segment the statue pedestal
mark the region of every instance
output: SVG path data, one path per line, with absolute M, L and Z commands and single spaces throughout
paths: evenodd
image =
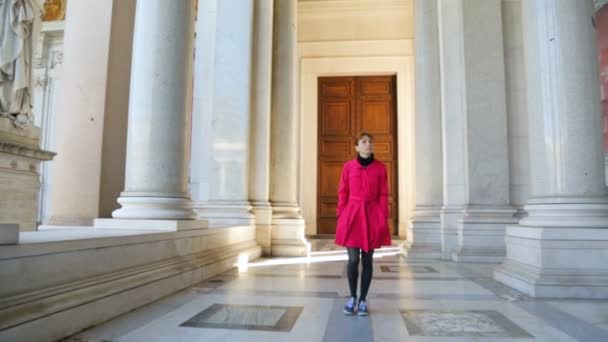
M 11 120 L 0 116 L 0 224 L 18 224 L 21 231 L 36 230 L 38 210 L 38 195 L 40 188 L 39 174 L 40 162 L 52 159 L 55 154 L 51 152 L 40 150 L 39 145 L 39 139 L 40 131 L 38 127 L 30 125 L 22 129 L 15 127 Z
M 19 226 L 16 224 L 0 224 L 0 245 L 11 244 L 17 244 L 19 240 Z

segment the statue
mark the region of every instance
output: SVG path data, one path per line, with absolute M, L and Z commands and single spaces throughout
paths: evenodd
M 35 0 L 0 0 L 0 116 L 7 117 L 12 120 L 16 127 L 23 128 L 32 122 L 31 73 L 32 49 L 32 35 L 34 22 L 40 14 L 40 10 Z

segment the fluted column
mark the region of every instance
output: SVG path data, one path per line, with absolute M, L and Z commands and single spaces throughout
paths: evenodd
M 187 178 L 186 132 L 187 126 L 188 90 L 191 80 L 193 29 L 193 2 L 189 0 L 178 1 L 148 0 L 137 2 L 134 36 L 128 127 L 125 188 L 118 201 L 123 207 L 113 212 L 113 218 L 127 219 L 189 220 L 196 217 L 190 206 Z
M 454 0 L 439 2 L 440 59 L 442 67 L 442 109 L 444 204 L 442 215 L 443 256 L 458 261 L 469 261 L 496 262 L 501 261 L 505 254 L 504 234 L 506 225 L 517 221 L 513 216 L 515 211 L 510 205 L 507 121 L 501 5 L 501 0 Z
M 262 248 L 264 254 L 269 255 L 271 243 L 271 225 L 272 211 L 270 203 L 270 136 L 272 73 L 273 10 L 273 0 L 256 0 L 254 5 L 253 53 L 252 87 L 251 142 L 250 184 L 250 198 L 255 216 L 257 229 L 256 234 L 258 243 Z
M 530 165 L 530 195 L 525 209 L 529 214 L 516 225 L 507 228 L 507 260 L 495 271 L 495 278 L 532 296 L 549 297 L 608 298 L 608 257 L 605 252 L 608 247 L 608 200 L 604 178 L 601 116 L 597 58 L 596 36 L 590 20 L 594 13 L 593 0 L 572 1 L 566 0 L 539 0 L 535 1 L 522 1 L 522 15 L 527 83 Z
M 200 218 L 206 219 L 211 227 L 222 227 L 253 224 L 254 220 L 249 199 L 249 177 L 252 70 L 252 47 L 254 0 L 210 0 L 199 2 L 197 25 L 196 57 L 194 83 L 192 164 L 192 189 L 195 202 L 194 208 Z
M 441 258 L 441 240 L 440 211 L 442 203 L 442 188 L 441 104 L 438 33 L 437 1 L 416 0 L 414 4 L 415 36 L 415 135 L 414 139 L 415 151 L 415 210 L 409 226 L 407 237 L 410 245 L 407 251 L 408 258 Z
M 297 177 L 298 145 L 297 74 L 297 0 L 274 1 L 273 51 L 271 134 L 270 198 L 273 209 L 273 255 L 301 255 L 306 253 L 304 233 L 304 224 L 297 201 Z

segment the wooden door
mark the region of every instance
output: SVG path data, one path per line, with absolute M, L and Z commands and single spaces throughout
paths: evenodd
M 357 156 L 354 146 L 357 135 L 362 132 L 370 133 L 374 138 L 375 158 L 385 163 L 387 167 L 389 186 L 389 225 L 392 233 L 396 235 L 397 223 L 397 185 L 396 94 L 396 76 L 367 76 L 365 77 L 319 77 L 318 82 L 318 152 L 317 233 L 322 234 L 335 234 L 336 222 L 337 191 L 343 164 Z

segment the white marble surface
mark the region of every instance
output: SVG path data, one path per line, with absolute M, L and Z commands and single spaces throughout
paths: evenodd
M 606 262 L 608 255 L 608 230 L 603 228 L 530 227 L 520 226 L 508 226 L 506 231 L 507 255 L 505 262 L 496 269 L 495 274 L 496 279 L 531 296 L 549 298 L 588 298 L 604 299 L 608 298 L 608 266 Z
M 570 314 L 595 326 L 608 330 L 608 303 L 604 301 L 580 301 L 564 300 L 562 301 L 549 301 L 550 305 Z
M 94 219 L 94 226 L 96 230 L 104 229 L 119 230 L 141 230 L 164 231 L 178 231 L 200 229 L 208 228 L 208 223 L 204 220 L 172 220 L 162 219 L 152 220 L 130 219 Z
M 2 246 L 0 250 L 0 294 L 5 295 L 47 288 L 66 282 L 73 282 L 101 274 L 116 272 L 131 267 L 201 252 L 215 246 L 237 244 L 255 240 L 255 230 L 250 227 L 235 227 L 219 230 L 209 229 L 168 232 L 117 230 L 71 229 L 67 230 L 21 233 L 20 244 L 16 245 Z M 21 270 L 35 270 L 30 272 L 25 272 Z
M 254 260 L 259 257 L 261 250 L 254 244 L 255 234 L 253 227 L 238 229 L 228 229 L 154 234 L 150 232 L 139 232 L 139 235 L 116 232 L 114 237 L 109 237 L 110 230 L 98 237 L 82 232 L 78 237 L 75 229 L 66 230 L 74 239 L 64 246 L 59 242 L 30 241 L 20 245 L 0 247 L 0 341 L 33 340 L 55 340 L 134 309 L 180 290 L 233 267 L 242 259 Z M 61 235 L 62 231 L 53 231 L 42 235 L 56 234 Z
M 127 342 L 138 341 L 186 341 L 198 339 L 210 341 L 327 341 L 330 336 L 348 335 L 345 329 L 362 332 L 347 339 L 352 342 L 365 341 L 417 341 L 517 341 L 522 339 L 513 336 L 523 332 L 531 335 L 530 340 L 551 342 L 560 341 L 597 340 L 601 330 L 589 331 L 594 328 L 589 321 L 591 314 L 604 314 L 608 307 L 605 303 L 597 303 L 590 313 L 582 313 L 589 304 L 579 301 L 571 301 L 560 309 L 558 304 L 550 302 L 557 312 L 541 311 L 535 314 L 524 309 L 522 305 L 537 304 L 543 307 L 547 302 L 521 297 L 502 298 L 500 285 L 491 280 L 491 266 L 471 264 L 469 268 L 476 271 L 472 275 L 453 263 L 436 261 L 423 264 L 438 270 L 443 280 L 431 281 L 412 278 L 393 280 L 373 280 L 369 299 L 371 314 L 368 318 L 344 316 L 341 310 L 345 297 L 335 297 L 335 289 L 346 288 L 346 279 L 318 279 L 313 276 L 323 268 L 338 270 L 345 267 L 344 261 L 328 261 L 319 263 L 249 268 L 280 277 L 266 277 L 233 271 L 214 278 L 222 283 L 206 282 L 139 310 L 79 334 L 71 342 L 79 338 L 92 340 L 111 339 Z M 246 331 L 239 328 L 179 327 L 183 322 L 216 303 L 240 305 L 289 306 L 303 306 L 302 312 L 290 332 Z M 428 312 L 425 327 L 430 330 L 422 336 L 412 336 L 400 313 L 407 312 Z M 409 264 L 392 256 L 382 259 L 398 265 Z M 572 307 L 575 315 L 566 322 L 556 316 L 569 313 Z M 514 325 L 506 324 L 487 312 L 497 312 Z M 286 275 L 285 270 L 306 270 L 303 275 Z M 261 323 L 272 323 L 274 315 L 266 315 Z M 259 265 L 281 259 L 266 259 L 252 263 Z M 434 331 L 451 336 L 434 336 L 431 327 L 438 328 Z M 263 314 L 264 310 L 251 313 L 252 317 Z M 462 280 L 447 280 L 448 276 L 462 278 Z M 594 319 L 593 324 L 600 325 L 600 320 Z M 422 265 L 418 261 L 409 266 Z M 377 272 L 374 276 L 379 277 L 384 274 Z
M 120 337 L 123 341 L 147 341 L 169 339 L 173 341 L 189 341 L 203 339 L 213 341 L 282 341 L 287 336 L 294 336 L 289 339 L 295 341 L 322 341 L 324 330 L 317 328 L 329 319 L 331 299 L 266 297 L 235 295 L 228 296 L 210 294 L 199 296 L 191 302 L 136 330 L 130 332 L 126 335 Z M 304 306 L 304 311 L 289 334 L 273 332 L 219 329 L 179 328 L 178 325 L 190 318 L 207 306 L 220 301 L 226 303 L 253 305 L 257 304 L 287 306 Z

